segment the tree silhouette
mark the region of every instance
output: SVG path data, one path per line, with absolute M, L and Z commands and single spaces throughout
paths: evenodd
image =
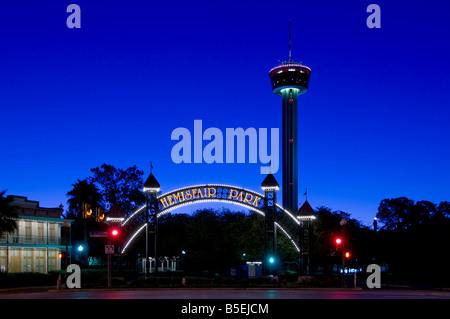
M 409 199 L 405 197 L 401 197 L 393 199 L 386 199 L 382 200 L 379 206 L 377 215 L 376 216 L 379 222 L 385 225 L 381 229 L 390 230 L 397 230 L 406 229 L 415 222 L 414 209 L 414 201 Z
M 450 224 L 449 213 L 450 203 L 442 202 L 438 205 L 428 201 L 421 201 L 415 202 L 405 197 L 390 199 L 384 199 L 379 205 L 377 219 L 384 224 L 377 236 L 378 260 L 388 264 L 390 270 L 398 280 L 402 280 L 414 285 L 450 285 L 450 277 L 447 272 L 446 266 L 450 261 L 449 255 L 444 252 L 450 241 Z
M 69 204 L 67 218 L 80 219 L 83 217 L 81 213 L 83 210 L 83 204 L 90 204 L 92 208 L 103 207 L 103 199 L 101 195 L 99 190 L 94 183 L 86 179 L 82 180 L 78 180 L 75 184 L 72 184 L 72 189 L 66 194 L 69 196 L 68 203 Z
M 126 215 L 132 212 L 145 203 L 145 195 L 142 191 L 144 182 L 142 177 L 144 173 L 142 170 L 137 169 L 136 165 L 130 167 L 126 169 L 120 169 L 108 164 L 102 164 L 100 167 L 92 168 L 91 171 L 95 175 L 88 178 L 90 182 L 98 186 L 100 192 L 103 197 L 106 209 L 109 209 L 112 204 L 116 203 L 119 205 Z
M 12 199 L 4 196 L 8 191 L 4 190 L 0 192 L 0 238 L 3 232 L 11 232 L 15 230 L 17 226 L 14 219 L 18 217 L 15 211 L 16 207 L 11 205 Z

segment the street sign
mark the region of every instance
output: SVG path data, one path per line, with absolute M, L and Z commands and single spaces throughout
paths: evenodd
M 98 231 L 94 231 L 96 232 L 90 232 L 90 237 L 108 237 L 108 233 L 106 232 Z
M 105 254 L 114 254 L 114 245 L 105 245 Z

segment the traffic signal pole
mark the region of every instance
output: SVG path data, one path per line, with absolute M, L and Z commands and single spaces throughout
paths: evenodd
M 340 224 L 342 228 L 342 245 L 341 249 L 342 267 L 342 283 L 344 287 L 346 287 L 345 274 L 345 259 L 346 243 L 347 239 L 346 234 L 347 221 L 346 218 L 342 218 L 340 222 Z
M 120 228 L 122 223 L 124 219 L 124 215 L 120 208 L 117 204 L 113 204 L 113 206 L 111 207 L 109 215 L 106 218 L 106 223 L 108 226 L 107 238 L 108 244 L 105 248 L 105 252 L 108 256 L 107 255 L 108 265 L 108 274 L 107 278 L 108 284 L 109 289 L 112 285 L 112 253 L 113 255 L 115 250 L 112 244 L 113 238 L 116 244 L 121 234 Z
M 107 254 L 108 269 L 107 282 L 108 288 L 111 288 L 112 284 L 112 265 L 111 254 Z M 108 245 L 111 245 L 111 225 L 109 222 L 108 227 Z

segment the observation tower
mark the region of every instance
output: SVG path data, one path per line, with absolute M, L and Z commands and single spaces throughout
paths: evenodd
M 291 36 L 290 27 L 291 23 L 289 20 L 289 61 L 273 68 L 269 72 L 273 93 L 282 96 L 282 172 L 282 193 L 283 199 L 282 201 L 283 207 L 292 213 L 297 213 L 298 209 L 298 96 L 307 92 L 311 72 L 310 68 L 299 63 L 292 62 L 291 55 Z

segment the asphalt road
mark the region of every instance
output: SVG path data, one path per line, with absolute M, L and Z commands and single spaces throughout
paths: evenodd
M 450 296 L 450 292 L 445 292 L 426 290 L 388 290 L 380 289 L 374 290 L 324 289 L 157 289 L 92 291 L 88 290 L 53 291 L 34 289 L 0 291 L 0 309 L 19 309 L 22 318 L 33 317 L 45 308 L 45 313 L 72 318 L 81 317 L 96 318 L 139 317 L 143 316 L 150 317 L 159 312 L 163 318 L 177 319 L 182 318 L 238 318 L 277 319 L 289 317 L 336 318 L 344 317 L 348 319 L 354 317 L 358 319 L 389 314 L 391 318 L 415 318 L 418 313 L 429 312 L 431 308 L 433 313 L 447 313 Z
M 177 299 L 181 300 L 204 299 L 222 299 L 226 300 L 253 299 L 322 299 L 427 299 L 450 299 L 450 292 L 445 291 L 417 290 L 388 290 L 380 289 L 362 290 L 340 289 L 154 289 L 132 290 L 79 290 L 75 289 L 67 291 L 43 290 L 36 289 L 27 291 L 22 290 L 12 291 L 4 291 L 0 295 L 0 299 L 153 299 Z

